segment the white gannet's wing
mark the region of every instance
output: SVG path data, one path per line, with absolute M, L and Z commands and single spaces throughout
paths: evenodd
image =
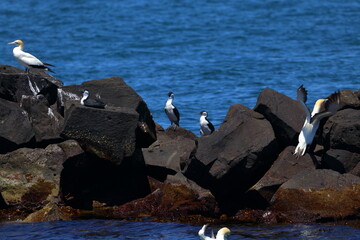
M 340 98 L 340 94 L 338 91 L 330 95 L 325 103 L 325 110 L 326 111 L 315 114 L 312 118 L 311 121 L 315 126 L 315 123 L 326 117 L 330 116 L 336 113 L 336 112 L 340 107 L 340 102 L 341 102 Z
M 42 66 L 44 65 L 39 59 L 32 55 L 28 53 L 24 52 L 23 52 L 17 56 L 19 60 L 25 63 L 30 66 L 34 65 L 37 66 Z
M 205 236 L 205 232 L 206 228 L 208 225 L 209 224 L 207 224 L 203 225 L 203 227 L 199 230 L 198 234 L 201 240 L 213 240 L 216 238 L 212 238 Z
M 309 123 L 310 121 L 310 111 L 306 105 L 307 97 L 307 90 L 301 85 L 297 90 L 297 99 L 301 104 L 306 114 L 306 119 Z

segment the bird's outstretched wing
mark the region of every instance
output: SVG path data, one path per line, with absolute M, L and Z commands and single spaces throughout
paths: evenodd
M 306 105 L 307 97 L 307 90 L 301 85 L 297 90 L 297 99 L 301 104 L 306 114 L 306 118 L 309 123 L 310 121 L 310 111 Z
M 325 103 L 325 111 L 316 114 L 312 117 L 311 122 L 313 123 L 317 122 L 326 117 L 328 117 L 336 113 L 336 112 L 340 107 L 341 101 L 340 96 L 340 92 L 338 91 L 336 92 L 335 92 L 328 97 L 326 102 Z

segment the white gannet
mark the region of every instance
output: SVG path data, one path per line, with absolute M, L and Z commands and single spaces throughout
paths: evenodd
M 83 92 L 83 96 L 80 101 L 81 105 L 88 106 L 86 107 L 101 108 L 105 108 L 106 104 L 101 101 L 102 100 L 97 99 L 93 99 L 89 98 L 89 92 L 90 91 L 86 90 Z
M 28 53 L 23 51 L 24 47 L 24 43 L 20 40 L 16 40 L 7 44 L 17 45 L 16 46 L 13 50 L 13 54 L 15 58 L 21 65 L 25 67 L 26 71 L 26 73 L 28 73 L 30 68 L 35 68 L 45 70 L 52 72 L 54 72 L 47 66 L 53 66 L 53 65 L 40 61 L 39 59 L 32 55 Z
M 200 132 L 201 136 L 203 136 L 210 135 L 215 129 L 212 123 L 207 119 L 208 113 L 206 111 L 202 111 L 198 113 L 201 114 L 200 121 Z
M 205 236 L 205 231 L 208 224 L 206 224 L 199 230 L 198 234 L 201 240 L 226 240 L 228 236 L 229 234 L 230 236 L 230 232 L 229 228 L 225 227 L 220 229 L 217 233 L 216 238 L 215 238 L 213 233 L 212 232 L 212 237 Z
M 180 116 L 180 114 L 178 110 L 172 103 L 174 96 L 173 92 L 169 92 L 168 95 L 168 99 L 165 105 L 165 109 L 164 107 L 165 112 L 169 119 L 172 125 L 173 123 L 177 125 L 175 126 L 179 126 Z
M 302 129 L 299 135 L 298 140 L 298 144 L 296 147 L 294 154 L 297 158 L 304 155 L 306 150 L 307 146 L 311 144 L 318 128 L 320 123 L 321 119 L 328 117 L 335 114 L 340 105 L 340 93 L 336 92 L 332 94 L 326 99 L 321 99 L 317 100 L 314 106 L 312 113 L 310 115 L 310 111 L 305 104 L 307 99 L 307 92 L 305 88 L 301 85 L 297 91 L 297 99 L 301 104 L 306 114 L 306 118 Z M 320 111 L 323 106 L 324 111 L 320 112 Z

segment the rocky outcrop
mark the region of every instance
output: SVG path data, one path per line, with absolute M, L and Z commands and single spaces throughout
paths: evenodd
M 278 147 L 273 130 L 269 122 L 260 114 L 242 105 L 234 105 L 230 107 L 224 122 L 217 131 L 210 135 L 199 139 L 197 150 L 186 163 L 183 170 L 185 176 L 193 180 L 203 187 L 211 190 L 224 211 L 231 212 L 235 210 L 239 205 L 242 194 L 258 181 L 274 161 L 278 153 Z
M 119 77 L 110 78 L 88 81 L 84 82 L 80 85 L 72 85 L 63 87 L 61 91 L 58 106 L 63 106 L 67 99 L 76 99 L 75 95 L 80 98 L 85 89 L 89 91 L 91 98 L 100 98 L 103 102 L 107 104 L 107 107 L 115 107 L 123 109 L 130 109 L 126 111 L 136 111 L 138 114 L 138 127 L 136 133 L 138 137 L 137 140 L 137 145 L 140 147 L 147 147 L 156 140 L 155 124 L 153 120 L 150 112 L 146 104 L 140 96 Z
M 43 71 L 34 69 L 31 70 L 29 74 L 26 74 L 24 70 L 10 66 L 4 65 L 0 65 L 0 98 L 10 101 L 16 102 L 20 103 L 22 96 L 35 96 L 41 94 L 46 98 L 50 105 L 54 104 L 56 100 L 57 90 L 58 88 L 63 86 L 62 82 L 49 75 Z
M 273 197 L 271 209 L 278 212 L 286 213 L 287 217 L 294 222 L 315 221 L 325 221 L 331 219 L 342 219 L 348 217 L 359 217 L 360 187 L 360 178 L 351 174 L 341 174 L 331 170 L 304 170 L 282 185 Z
M 132 218 L 142 216 L 149 216 L 154 217 L 159 220 L 185 220 L 191 218 L 195 221 L 199 221 L 207 217 L 215 217 L 214 213 L 216 212 L 217 204 L 212 194 L 207 190 L 200 187 L 192 181 L 185 178 L 181 173 L 178 173 L 173 176 L 169 176 L 167 180 L 160 187 L 144 198 L 140 199 L 134 201 L 115 208 L 114 211 L 114 216 L 122 218 Z
M 142 151 L 147 169 L 148 175 L 152 177 L 161 181 L 165 181 L 168 175 L 174 175 L 179 172 L 181 172 L 181 164 L 189 158 L 191 153 L 196 149 L 196 141 L 197 137 L 191 132 L 178 126 L 175 132 L 171 127 L 165 131 L 157 131 L 157 140 L 151 145 L 147 148 L 143 148 Z
M 305 113 L 299 102 L 287 96 L 268 88 L 261 92 L 258 98 L 254 111 L 261 113 L 271 124 L 274 130 L 275 134 L 280 146 L 283 148 L 289 145 L 296 145 L 298 135 L 304 123 L 305 117 Z
M 252 200 L 260 203 L 265 201 L 266 206 L 269 206 L 271 199 L 279 187 L 300 172 L 304 170 L 311 169 L 315 169 L 320 164 L 314 155 L 307 154 L 302 157 L 297 159 L 293 154 L 295 149 L 293 146 L 289 146 L 282 152 L 276 160 L 271 167 L 266 173 L 249 191 L 249 195 L 259 197 Z M 261 207 L 261 205 L 258 206 Z
M 30 122 L 29 117 L 27 112 L 20 108 L 18 104 L 13 102 L 8 101 L 0 98 L 0 153 L 5 153 L 14 150 L 20 146 L 24 145 L 31 142 L 35 135 Z
M 137 144 L 137 139 L 136 132 L 139 115 L 137 112 L 129 108 L 110 108 L 102 109 L 86 107 L 76 103 L 72 103 L 65 111 L 65 125 L 61 135 L 65 138 L 77 140 L 85 150 L 101 158 L 106 159 L 111 162 L 120 165 L 125 157 L 129 157 L 133 155 Z
M 40 204 L 45 201 L 50 200 L 57 197 L 60 187 L 60 176 L 63 168 L 62 165 L 65 161 L 83 153 L 82 149 L 80 147 L 75 141 L 70 140 L 57 144 L 49 145 L 44 149 L 40 148 L 36 149 L 22 148 L 7 154 L 0 155 L 0 163 L 2 167 L 0 171 L 0 191 L 6 202 L 10 205 Z
M 325 149 L 341 149 L 346 150 L 351 152 L 360 153 L 360 117 L 360 110 L 350 109 L 345 109 L 338 112 L 336 114 L 329 118 L 324 127 L 323 133 L 324 143 Z
M 336 171 L 340 173 L 350 173 L 354 175 L 356 175 L 360 177 L 360 173 L 358 167 L 360 163 L 360 153 L 352 152 L 340 149 L 329 149 L 323 156 L 321 161 L 325 168 L 331 169 Z
M 133 219 L 148 216 L 160 221 L 180 221 L 205 222 L 217 220 L 243 221 L 271 223 L 322 221 L 341 218 L 358 218 L 359 186 L 360 165 L 359 160 L 359 92 L 341 90 L 342 109 L 320 125 L 316 150 L 309 149 L 307 154 L 297 159 L 293 155 L 298 133 L 302 127 L 304 114 L 298 102 L 270 89 L 264 90 L 260 95 L 254 111 L 242 105 L 231 105 L 223 124 L 213 134 L 199 138 L 189 131 L 180 127 L 164 129 L 154 123 L 150 112 L 142 98 L 119 77 L 89 81 L 81 84 L 63 87 L 61 82 L 42 72 L 35 71 L 25 74 L 22 70 L 0 65 L 0 154 L 0 217 L 0 221 L 23 219 L 28 222 L 39 221 L 69 220 L 75 217 L 108 217 Z M 81 92 L 87 88 L 91 97 L 99 98 L 108 105 L 103 110 L 80 105 Z M 329 168 L 337 171 L 319 170 L 323 168 Z

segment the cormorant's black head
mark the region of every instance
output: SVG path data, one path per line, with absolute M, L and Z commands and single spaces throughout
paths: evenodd
M 168 95 L 169 98 L 171 95 L 174 95 L 173 92 L 168 92 L 167 96 Z
M 208 115 L 209 114 L 205 111 L 202 111 L 198 113 L 201 115 L 207 117 Z

